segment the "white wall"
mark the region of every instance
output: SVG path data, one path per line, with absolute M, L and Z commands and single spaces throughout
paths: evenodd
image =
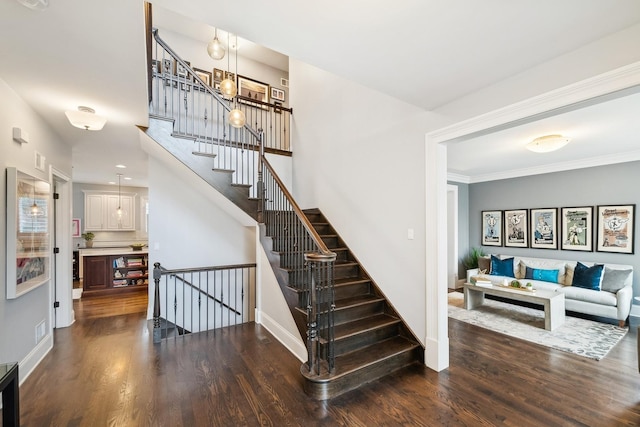
M 445 119 L 303 63 L 291 60 L 289 69 L 294 109 L 293 140 L 295 144 L 294 164 L 294 196 L 303 208 L 317 207 L 321 209 L 420 340 L 425 336 L 425 133 L 448 124 Z M 414 229 L 415 240 L 407 240 L 408 229 Z
M 578 49 L 553 59 L 507 79 L 452 102 L 435 110 L 439 113 L 454 116 L 461 120 L 485 113 L 574 83 L 592 77 L 599 75 L 635 62 L 640 61 L 640 24 L 639 24 L 593 42 Z
M 1 79 L 0 80 L 0 153 L 0 186 L 1 190 L 0 227 L 0 275 L 0 363 L 20 361 L 21 381 L 25 378 L 51 347 L 53 342 L 51 321 L 51 283 L 45 284 L 16 299 L 6 300 L 6 238 L 6 174 L 5 169 L 9 166 L 14 166 L 25 172 L 42 179 L 49 180 L 49 165 L 71 177 L 71 147 L 64 144 L 45 122 Z M 22 145 L 12 140 L 12 127 L 20 127 L 30 135 L 30 142 Z M 45 320 L 47 334 L 39 344 L 35 344 L 35 326 Z M 46 157 L 46 172 L 37 171 L 34 166 L 35 150 Z
M 199 191 L 160 161 L 150 157 L 149 162 L 149 249 L 150 265 L 159 262 L 168 269 L 251 263 L 255 262 L 255 228 L 243 225 L 230 216 L 205 195 Z

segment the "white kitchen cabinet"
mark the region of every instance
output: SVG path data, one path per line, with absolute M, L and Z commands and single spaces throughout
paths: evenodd
M 85 191 L 85 231 L 135 231 L 135 193 L 123 193 L 119 195 L 118 193 L 93 192 Z M 116 213 L 119 205 L 123 211 L 121 217 Z

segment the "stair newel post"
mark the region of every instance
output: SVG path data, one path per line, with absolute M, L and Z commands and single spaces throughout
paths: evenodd
M 264 145 L 264 133 L 263 129 L 258 129 L 259 137 L 258 141 L 259 149 L 259 154 L 257 184 L 257 190 L 259 199 L 258 208 L 258 222 L 263 223 L 264 221 L 263 215 L 264 211 L 265 203 L 265 196 L 263 174 Z
M 335 253 L 331 252 L 327 254 L 317 253 L 305 253 L 305 260 L 308 266 L 308 282 L 309 280 L 307 315 L 307 343 L 309 372 L 314 372 L 319 376 L 321 365 L 321 359 L 326 359 L 328 372 L 333 372 L 335 366 L 334 337 L 334 311 L 335 307 L 333 270 L 336 257 Z M 323 353 L 320 348 L 320 338 L 324 338 L 325 349 Z
M 315 368 L 319 369 L 317 346 L 317 308 L 315 302 L 315 280 L 313 276 L 313 262 L 308 262 L 307 264 L 309 283 L 307 290 L 307 341 L 308 363 L 309 372 L 314 372 Z
M 161 314 L 160 309 L 160 281 L 162 273 L 160 262 L 154 263 L 153 276 L 155 286 L 154 293 L 153 323 L 153 342 L 158 344 L 161 340 L 160 317 Z

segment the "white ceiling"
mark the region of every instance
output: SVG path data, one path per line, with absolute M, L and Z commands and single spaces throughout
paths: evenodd
M 212 36 L 214 26 L 239 34 L 242 38 L 282 53 L 279 62 L 290 56 L 429 110 L 445 104 L 640 22 L 640 3 L 636 0 L 564 0 L 560 2 L 532 0 L 513 2 L 501 0 L 405 0 L 393 3 L 377 0 L 306 2 L 283 0 L 264 2 L 197 0 L 182 2 L 155 0 L 155 23 L 203 41 Z M 0 75 L 73 149 L 74 181 L 103 183 L 115 179 L 118 162 L 130 166 L 124 173 L 132 178 L 129 185 L 146 185 L 146 156 L 139 148 L 136 126 L 147 123 L 145 59 L 142 0 L 81 1 L 73 0 L 51 0 L 49 8 L 41 13 L 29 10 L 12 0 L 0 1 Z M 493 155 L 494 164 L 506 165 L 507 170 L 534 168 L 551 161 L 529 156 L 512 157 L 513 143 L 503 144 L 496 135 L 472 143 Z M 574 140 L 556 161 L 565 162 L 569 156 L 602 156 L 614 146 L 590 143 L 574 130 L 581 119 L 577 116 L 553 127 L 570 130 Z M 103 131 L 89 132 L 70 127 L 63 112 L 85 104 L 109 119 Z M 450 166 L 460 174 L 483 175 L 496 172 L 464 160 L 471 150 L 460 148 L 471 140 L 451 147 Z M 530 128 L 503 134 L 510 142 L 534 135 L 539 129 Z M 600 111 L 588 118 L 591 129 L 601 129 Z M 622 119 L 619 129 L 631 121 Z M 162 12 L 161 6 L 175 13 Z
M 471 183 L 501 179 L 630 161 L 640 159 L 640 93 L 628 93 L 620 97 L 609 97 L 605 100 L 539 120 L 462 141 L 448 144 L 448 171 L 452 179 L 456 174 L 459 181 Z M 529 151 L 524 146 L 539 136 L 560 134 L 571 138 L 571 143 L 557 151 L 549 153 L 537 153 Z

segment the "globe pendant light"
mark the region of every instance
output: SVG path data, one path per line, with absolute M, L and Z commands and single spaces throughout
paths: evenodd
M 246 118 L 244 112 L 236 108 L 233 108 L 229 113 L 229 124 L 233 127 L 238 128 L 243 128 L 246 122 Z
M 220 85 L 220 89 L 222 96 L 226 99 L 231 99 L 236 96 L 237 92 L 237 87 L 235 81 L 229 78 L 230 70 L 230 60 L 228 55 L 227 75 L 226 73 L 225 79 L 221 81 Z M 236 51 L 236 74 L 237 72 L 237 49 Z M 229 32 L 227 39 L 227 43 L 229 46 Z
M 216 27 L 214 38 L 208 43 L 207 47 L 207 51 L 209 55 L 212 59 L 219 60 L 223 59 L 225 55 L 225 50 L 222 44 L 219 40 L 217 36 L 217 29 Z
M 241 128 L 245 126 L 246 120 L 245 113 L 237 108 L 237 99 L 236 97 L 235 102 L 234 110 L 233 108 L 229 113 L 229 123 L 232 127 L 237 128 Z M 236 46 L 235 55 L 235 60 L 236 66 L 235 70 L 237 75 L 238 70 L 237 47 L 237 36 L 236 34 L 235 48 Z
M 230 79 L 227 76 L 220 84 L 220 90 L 222 94 L 222 96 L 226 99 L 231 99 L 236 96 L 237 92 L 237 87 L 234 81 Z

